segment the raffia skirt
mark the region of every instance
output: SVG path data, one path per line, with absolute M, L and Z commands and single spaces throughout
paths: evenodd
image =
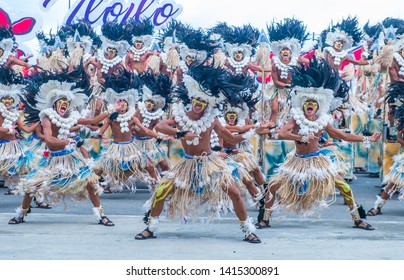
M 27 173 L 30 169 L 30 165 L 34 159 L 35 155 L 31 151 L 24 149 L 24 147 L 19 140 L 0 140 L 0 176 L 5 178 L 16 175 Z
M 113 142 L 108 149 L 104 151 L 102 156 L 96 165 L 96 169 L 102 169 L 104 178 L 109 185 L 112 191 L 122 191 L 125 187 L 134 191 L 135 181 L 138 180 L 147 182 L 151 180 L 145 170 L 147 163 L 146 159 L 142 157 L 142 153 L 134 143 L 133 141 L 128 141 L 126 142 Z
M 187 155 L 168 172 L 164 172 L 164 176 L 161 181 L 160 185 L 149 202 L 156 203 L 162 199 L 158 197 L 169 187 L 173 187 L 173 192 L 169 197 L 167 203 L 167 216 L 171 218 L 180 217 L 180 218 L 189 217 L 194 218 L 207 213 L 210 220 L 220 217 L 220 212 L 225 212 L 229 209 L 232 209 L 232 204 L 227 192 L 230 184 L 234 184 L 234 179 L 232 173 L 234 169 L 216 153 L 206 154 L 208 155 L 196 156 L 191 156 Z
M 156 141 L 154 138 L 146 137 L 136 137 L 135 135 L 134 142 L 138 148 L 142 153 L 143 157 L 147 157 L 149 159 L 153 166 L 157 166 L 156 165 L 164 160 L 166 160 L 169 164 L 171 166 L 169 159 L 167 155 L 167 149 L 164 148 L 156 143 Z
M 43 156 L 37 164 L 36 168 L 26 175 L 22 177 L 17 189 L 17 193 L 21 195 L 25 193 L 29 193 L 39 197 L 43 198 L 45 202 L 52 204 L 68 199 L 75 201 L 87 200 L 89 198 L 87 189 L 87 185 L 92 184 L 95 188 L 95 194 L 102 194 L 102 189 L 98 184 L 99 177 L 93 172 L 87 160 L 82 157 L 81 153 L 72 148 L 56 151 L 50 151 L 48 156 Z
M 394 187 L 390 190 L 390 194 L 394 194 L 397 191 L 399 191 L 399 199 L 404 202 L 404 152 L 393 157 L 394 161 L 394 165 L 390 168 L 390 172 L 384 177 L 383 183 L 386 184 L 392 183 Z
M 272 209 L 284 209 L 305 216 L 309 216 L 314 215 L 317 211 L 330 205 L 335 201 L 335 180 L 338 173 L 338 167 L 333 163 L 329 157 L 324 155 L 322 150 L 304 155 L 300 155 L 291 153 L 287 155 L 285 162 L 278 168 L 277 174 L 273 176 L 269 182 L 270 186 L 274 185 L 278 186 L 276 201 Z
M 247 172 L 251 172 L 254 170 L 259 169 L 259 166 L 254 155 L 251 154 L 246 152 L 240 152 L 236 154 L 232 154 L 231 151 L 231 149 L 226 149 L 225 147 L 225 152 L 229 151 L 228 152 L 230 153 L 230 157 L 236 162 L 241 164 Z

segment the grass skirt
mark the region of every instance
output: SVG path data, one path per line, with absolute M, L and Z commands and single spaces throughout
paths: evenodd
M 30 165 L 34 159 L 35 155 L 31 151 L 24 149 L 24 147 L 19 140 L 0 140 L 0 176 L 5 178 L 10 176 L 27 173 L 30 169 Z
M 236 162 L 241 164 L 247 172 L 251 172 L 254 170 L 259 169 L 258 163 L 256 162 L 256 158 L 252 154 L 244 152 L 239 152 L 241 153 L 234 154 L 230 154 L 230 157 Z
M 149 159 L 153 166 L 155 166 L 159 163 L 165 160 L 171 165 L 169 159 L 167 155 L 167 149 L 157 144 L 155 139 L 154 138 L 144 137 L 136 137 L 135 135 L 134 142 L 138 148 L 142 153 L 142 157 L 146 157 Z
M 146 158 L 143 158 L 141 152 L 132 140 L 127 142 L 113 142 L 103 154 L 95 169 L 102 169 L 104 178 L 109 185 L 112 191 L 122 191 L 124 187 L 132 190 L 136 180 L 144 181 L 148 181 L 149 177 L 145 169 L 147 163 Z
M 272 209 L 280 208 L 305 216 L 310 216 L 315 214 L 317 210 L 327 207 L 335 201 L 335 178 L 338 173 L 337 166 L 331 161 L 329 157 L 323 155 L 324 151 L 319 151 L 305 155 L 300 155 L 289 153 L 284 163 L 279 168 L 277 174 L 272 177 L 269 184 L 278 186 L 276 202 Z
M 336 146 L 328 146 L 330 147 L 323 148 L 322 151 L 323 155 L 328 156 L 329 156 L 332 163 L 336 165 L 337 166 L 338 174 L 339 174 L 343 177 L 345 177 L 348 173 L 349 175 L 350 169 L 353 167 L 346 163 L 346 155 Z
M 169 197 L 167 205 L 167 216 L 171 218 L 177 217 L 184 218 L 188 216 L 194 218 L 200 215 L 208 213 L 210 220 L 219 217 L 219 211 L 226 211 L 232 207 L 230 198 L 227 193 L 228 186 L 235 182 L 232 174 L 233 168 L 215 152 L 208 155 L 198 156 L 191 156 L 185 155 L 185 157 L 169 171 L 166 172 L 158 188 L 151 199 L 154 203 L 159 200 L 159 196 L 164 189 L 171 185 L 174 189 L 172 195 Z
M 383 183 L 386 184 L 392 183 L 394 185 L 389 194 L 393 194 L 397 191 L 399 191 L 399 199 L 403 201 L 404 201 L 404 153 L 401 153 L 401 154 L 394 156 L 394 163 L 392 167 L 391 166 L 390 171 L 384 178 Z
M 87 164 L 89 163 L 82 157 L 81 153 L 72 148 L 58 151 L 51 151 L 49 157 L 44 157 L 38 162 L 38 166 L 29 173 L 21 178 L 20 183 L 17 188 L 17 193 L 22 195 L 25 193 L 31 193 L 36 196 L 43 197 L 46 203 L 53 204 L 69 198 L 75 201 L 88 200 L 88 192 L 86 188 L 87 184 L 93 184 L 96 189 L 96 194 L 101 194 L 103 189 L 98 186 L 98 181 L 99 177 L 95 174 Z

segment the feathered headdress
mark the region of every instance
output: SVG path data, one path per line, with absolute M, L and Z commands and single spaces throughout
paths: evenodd
M 395 40 L 397 35 L 399 35 L 404 34 L 404 20 L 399 18 L 395 18 L 389 17 L 382 21 L 383 29 L 383 31 L 385 39 L 390 39 L 394 41 Z
M 391 104 L 393 103 L 400 104 L 397 108 L 394 117 L 398 123 L 398 127 L 397 128 L 400 132 L 404 127 L 404 83 L 402 82 L 391 82 L 389 85 L 387 92 L 386 101 L 387 103 Z
M 198 98 L 208 102 L 208 106 L 215 107 L 219 106 L 227 97 L 238 92 L 243 88 L 239 85 L 228 82 L 230 73 L 224 69 L 220 68 L 214 68 L 212 64 L 207 66 L 202 64 L 190 66 L 189 75 L 184 75 L 184 83 L 186 90 L 186 96 L 184 91 L 176 89 L 176 94 L 174 95 L 178 98 L 182 98 L 183 103 L 189 102 L 190 99 L 194 98 Z
M 307 39 L 309 35 L 303 22 L 297 19 L 293 18 L 286 18 L 282 21 L 278 22 L 272 21 L 271 25 L 267 25 L 267 29 L 270 42 L 271 40 L 271 48 L 274 54 L 277 56 L 282 49 L 287 48 L 292 51 L 292 56 L 297 56 L 300 54 L 301 46 L 306 39 Z
M 93 46 L 96 48 L 100 47 L 102 43 L 99 36 L 95 32 L 89 23 L 83 19 L 63 27 L 66 33 L 66 40 L 67 46 L 69 53 L 74 49 L 76 44 L 79 44 L 83 48 L 85 53 L 90 53 Z
M 356 17 L 349 16 L 348 18 L 342 20 L 341 22 L 331 26 L 327 29 L 322 32 L 320 36 L 321 39 L 326 41 L 322 41 L 332 47 L 336 41 L 342 41 L 344 45 L 343 46 L 343 50 L 347 50 L 352 47 L 354 43 L 357 44 L 361 41 L 363 35 L 361 30 L 359 26 L 359 23 Z
M 238 120 L 244 120 L 248 117 L 249 109 L 255 106 L 259 99 L 253 97 L 258 87 L 254 77 L 248 74 L 238 74 L 232 75 L 228 78 L 228 83 L 240 86 L 239 91 L 227 96 L 226 102 L 223 107 L 223 113 L 234 112 L 238 115 Z
M 341 80 L 339 77 L 338 71 L 334 69 L 327 61 L 322 58 L 318 59 L 315 56 L 310 62 L 308 66 L 301 65 L 298 67 L 293 67 L 292 83 L 291 98 L 292 108 L 298 109 L 302 109 L 304 102 L 308 100 L 316 100 L 319 106 L 317 115 L 327 114 L 330 110 L 331 103 L 334 97 L 334 93 L 340 88 Z
M 127 27 L 126 29 L 130 37 L 128 42 L 132 44 L 136 41 L 140 41 L 144 43 L 144 47 L 148 49 L 151 47 L 152 40 L 152 36 L 154 31 L 154 26 L 151 20 L 147 18 L 137 21 L 133 19 L 132 19 L 127 23 Z
M 142 83 L 142 101 L 151 100 L 155 103 L 155 108 L 164 110 L 171 101 L 171 96 L 173 88 L 172 88 L 170 79 L 168 75 L 162 73 L 157 75 L 151 73 L 145 72 L 140 75 L 140 79 Z
M 372 41 L 376 40 L 379 36 L 382 31 L 382 25 L 379 23 L 374 25 L 370 25 L 369 20 L 363 27 L 364 34 Z
M 400 35 L 400 37 L 399 35 L 393 45 L 395 51 L 398 52 L 402 50 L 403 48 L 404 50 L 404 35 Z
M 23 77 L 19 74 L 15 74 L 13 70 L 9 67 L 5 67 L 1 66 L 0 69 L 0 100 L 5 97 L 10 97 L 14 99 L 13 107 L 14 105 L 14 107 L 18 106 L 20 102 L 20 98 L 22 95 L 22 91 L 24 88 L 24 81 Z
M 185 63 L 190 57 L 197 63 L 201 63 L 207 58 L 208 54 L 212 52 L 215 47 L 210 44 L 210 40 L 208 34 L 204 32 L 202 28 L 195 29 L 189 26 L 188 28 L 184 28 L 176 32 L 177 37 L 179 42 L 181 42 L 180 49 L 179 53 L 181 58 Z
M 129 34 L 127 28 L 128 26 L 123 23 L 119 23 L 116 21 L 108 21 L 102 25 L 101 31 L 102 33 L 101 40 L 102 44 L 101 47 L 104 52 L 109 48 L 113 48 L 117 50 L 119 56 L 122 57 L 126 54 L 128 49 L 130 48 L 129 44 L 127 40 Z
M 103 86 L 105 89 L 105 99 L 109 104 L 113 104 L 119 100 L 125 100 L 130 107 L 134 107 L 139 99 L 139 90 L 141 85 L 140 78 L 136 75 L 131 72 L 125 70 L 119 75 L 110 75 L 105 78 L 105 82 Z
M 3 64 L 6 60 L 7 60 L 11 54 L 12 49 L 15 42 L 14 39 L 14 35 L 12 29 L 5 26 L 1 26 L 0 29 L 0 49 L 3 49 L 2 56 L 0 56 L 0 60 L 4 60 Z
M 233 54 L 241 51 L 246 59 L 250 59 L 250 56 L 255 53 L 255 47 L 257 46 L 258 40 L 260 33 L 258 29 L 253 27 L 249 24 L 241 27 L 232 27 L 232 34 L 230 37 L 226 37 L 224 45 L 227 52 L 230 58 L 233 58 Z
M 80 111 L 87 106 L 91 92 L 89 79 L 82 67 L 77 70 L 56 74 L 46 71 L 37 72 L 27 78 L 25 92 L 23 98 L 25 118 L 27 123 L 34 123 L 39 121 L 39 115 L 41 111 L 52 107 L 56 101 L 62 98 L 66 98 L 70 103 L 69 111 Z

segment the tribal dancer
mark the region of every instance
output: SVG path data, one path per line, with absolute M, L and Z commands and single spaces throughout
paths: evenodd
M 253 77 L 246 75 L 234 75 L 231 82 L 238 83 L 243 83 L 247 90 L 240 92 L 239 101 L 235 100 L 234 104 L 226 104 L 225 108 L 223 112 L 225 121 L 225 128 L 235 135 L 245 133 L 255 128 L 255 124 L 249 124 L 248 113 L 250 110 L 250 106 L 254 106 L 257 101 L 251 103 L 251 98 L 257 88 L 257 86 Z M 230 143 L 224 140 L 223 141 L 223 150 L 236 162 L 241 164 L 250 175 L 251 179 L 256 181 L 259 187 L 260 188 L 256 188 L 252 180 L 251 182 L 252 187 L 247 186 L 250 193 L 253 197 L 255 202 L 259 202 L 262 197 L 260 190 L 264 190 L 265 178 L 259 166 L 256 158 L 250 149 L 244 149 L 251 144 L 246 140 L 238 144 Z M 230 96 L 227 100 L 228 100 L 235 96 Z M 249 98 L 250 102 L 246 103 Z
M 105 99 L 110 106 L 118 102 L 122 104 L 122 108 L 115 114 L 104 121 L 104 124 L 99 133 L 99 137 L 102 137 L 107 128 L 111 128 L 113 136 L 113 142 L 107 150 L 105 150 L 100 160 L 96 165 L 97 173 L 102 174 L 105 180 L 109 185 L 111 191 L 118 192 L 122 191 L 124 187 L 135 191 L 135 179 L 148 182 L 151 185 L 155 184 L 157 179 L 157 175 L 153 166 L 147 157 L 142 157 L 142 152 L 134 142 L 132 135 L 132 127 L 136 127 L 143 136 L 161 139 L 157 133 L 143 126 L 139 119 L 136 116 L 136 110 L 135 105 L 138 99 L 140 85 L 140 78 L 132 73 L 125 70 L 121 76 L 107 76 L 104 83 L 105 91 Z
M 101 45 L 101 41 L 99 36 L 95 32 L 89 23 L 84 20 L 80 20 L 70 25 L 63 26 L 60 31 L 66 33 L 66 44 L 69 56 L 68 60 L 69 68 L 68 66 L 69 72 L 79 68 L 82 65 L 86 65 L 88 61 L 92 58 L 94 54 L 94 50 L 99 48 Z M 89 71 L 87 75 L 91 76 L 95 74 L 95 71 Z
M 149 73 L 143 73 L 140 77 L 143 85 L 142 90 L 142 101 L 137 102 L 137 110 L 135 115 L 146 129 L 154 130 L 155 126 L 161 121 L 170 101 L 170 96 L 172 92 L 171 82 L 168 76 L 162 73 L 157 75 Z M 154 138 L 149 136 L 137 127 L 132 132 L 135 138 L 134 142 L 142 153 L 143 160 L 148 159 L 154 167 L 158 167 L 163 172 L 169 170 L 171 166 L 170 161 L 167 155 L 167 151 L 163 147 L 159 145 Z
M 183 103 L 173 104 L 173 115 L 169 120 L 161 122 L 156 126 L 156 130 L 169 135 L 175 135 L 180 139 L 186 154 L 184 158 L 164 176 L 150 201 L 152 206 L 147 228 L 134 237 L 139 240 L 155 238 L 158 226 L 159 216 L 163 210 L 166 199 L 167 201 L 167 212 L 169 217 L 179 216 L 183 219 L 189 215 L 195 218 L 200 210 L 206 210 L 211 218 L 216 217 L 221 209 L 227 210 L 231 201 L 236 214 L 240 221 L 242 231 L 245 235 L 244 241 L 255 243 L 262 242 L 254 233 L 255 229 L 247 214 L 246 208 L 225 161 L 216 153 L 212 153 L 210 144 L 211 134 L 214 130 L 222 138 L 231 143 L 237 143 L 245 139 L 246 135 L 240 135 L 234 136 L 222 126 L 216 117 L 219 112 L 213 107 L 224 99 L 224 95 L 236 94 L 232 85 L 227 82 L 225 70 L 208 66 L 199 65 L 190 69 L 190 76 L 184 76 L 184 81 L 187 92 L 180 95 L 182 102 L 191 102 L 191 109 L 187 111 Z
M 1 25 L 0 30 L 0 67 L 2 67 L 7 68 L 7 67 L 11 68 L 15 65 L 18 65 L 22 67 L 28 68 L 32 67 L 30 65 L 22 60 L 18 59 L 13 56 L 13 52 L 14 46 L 16 43 L 14 40 L 14 35 L 12 29 Z
M 292 79 L 291 74 L 292 67 L 297 66 L 300 62 L 308 64 L 309 60 L 300 56 L 301 48 L 301 44 L 307 39 L 308 35 L 306 27 L 301 20 L 287 18 L 282 22 L 277 23 L 273 22 L 267 29 L 271 43 L 271 48 L 274 55 L 272 58 L 272 67 L 271 72 L 273 84 L 268 90 L 271 111 L 269 121 L 280 126 L 286 123 L 290 109 L 290 105 L 288 104 L 289 94 L 288 88 L 290 85 Z
M 14 188 L 18 183 L 21 175 L 29 171 L 30 164 L 34 157 L 33 153 L 24 149 L 23 144 L 15 137 L 19 134 L 16 130 L 17 128 L 29 133 L 35 130 L 38 125 L 38 123 L 32 125 L 28 128 L 20 119 L 20 114 L 17 108 L 20 102 L 20 96 L 24 87 L 21 75 L 16 75 L 11 68 L 0 67 L 0 177 L 5 178 L 5 186 L 9 188 L 9 191 L 4 194 L 14 194 Z
M 397 142 L 401 144 L 401 152 L 394 157 L 394 163 L 390 170 L 389 174 L 386 175 L 383 181 L 383 184 L 386 185 L 381 193 L 376 196 L 376 200 L 373 208 L 370 209 L 367 214 L 369 216 L 373 216 L 382 214 L 381 210 L 385 203 L 394 193 L 399 192 L 399 198 L 402 202 L 404 199 L 404 154 L 403 150 L 404 144 L 404 81 L 400 82 L 394 82 L 390 84 L 388 89 L 387 96 L 387 101 L 393 102 L 397 99 L 401 101 L 401 106 L 397 110 L 395 116 L 397 119 L 398 125 Z
M 86 102 L 87 97 L 83 92 L 90 89 L 81 89 L 73 82 L 65 82 L 70 80 L 69 74 L 63 73 L 55 75 L 49 73 L 47 78 L 45 75 L 31 77 L 31 79 L 37 79 L 37 83 L 42 83 L 38 90 L 30 93 L 37 94 L 35 98 L 36 104 L 31 105 L 39 112 L 39 117 L 43 127 L 46 145 L 49 150 L 38 163 L 36 168 L 22 178 L 17 188 L 19 194 L 24 194 L 22 204 L 16 209 L 17 215 L 9 221 L 9 225 L 23 223 L 33 196 L 42 197 L 51 204 L 70 198 L 76 201 L 85 200 L 89 197 L 93 205 L 93 212 L 100 225 L 111 226 L 115 224 L 105 216 L 99 197 L 103 190 L 98 185 L 98 176 L 91 170 L 86 161 L 76 149 L 76 143 L 73 139 L 69 138 L 70 130 L 75 124 L 90 124 L 97 123 L 109 115 L 104 113 L 93 119 L 83 119 L 79 112 L 75 110 L 79 105 Z
M 104 93 L 102 90 L 102 86 L 105 82 L 105 77 L 112 75 L 118 76 L 125 70 L 124 57 L 130 47 L 126 39 L 127 39 L 128 34 L 125 33 L 125 25 L 121 23 L 119 24 L 115 22 L 107 22 L 102 25 L 101 33 L 102 31 L 101 39 L 102 43 L 101 47 L 97 52 L 94 58 L 89 59 L 84 66 L 84 69 L 88 74 L 90 65 L 96 68 L 97 81 L 94 85 L 89 105 L 92 115 L 96 116 L 107 109 L 103 97 Z
M 266 197 L 265 213 L 262 221 L 256 224 L 257 228 L 269 227 L 272 210 L 276 208 L 283 208 L 304 216 L 312 215 L 320 209 L 326 207 L 335 201 L 335 186 L 341 193 L 345 202 L 348 206 L 354 222 L 354 228 L 373 230 L 374 228 L 360 219 L 351 188 L 338 173 L 338 169 L 329 157 L 325 156 L 319 148 L 318 138 L 325 130 L 331 138 L 354 142 L 376 142 L 379 138 L 381 133 L 374 133 L 371 137 L 367 137 L 344 133 L 332 126 L 329 111 L 334 92 L 340 85 L 340 79 L 337 71 L 323 59 L 318 60 L 314 59 L 307 68 L 296 68 L 292 77 L 292 86 L 291 99 L 292 103 L 291 118 L 279 131 L 278 139 L 292 140 L 296 142 L 296 149 L 294 154 L 289 154 L 285 162 L 280 166 L 277 174 L 269 180 L 270 189 Z M 277 204 L 273 205 L 276 198 Z
M 146 18 L 138 22 L 131 19 L 127 25 L 127 31 L 132 37 L 130 40 L 131 46 L 125 58 L 125 65 L 127 70 L 132 72 L 137 75 L 138 75 L 146 71 L 146 65 L 148 58 L 154 53 L 151 51 L 153 36 L 154 26 L 150 19 Z

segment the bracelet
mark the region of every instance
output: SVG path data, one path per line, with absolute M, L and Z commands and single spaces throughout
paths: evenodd
M 309 143 L 309 139 L 308 136 L 302 136 L 301 140 L 299 141 L 302 143 Z
M 189 131 L 178 130 L 176 133 L 176 139 L 180 139 L 184 137 L 188 132 Z

